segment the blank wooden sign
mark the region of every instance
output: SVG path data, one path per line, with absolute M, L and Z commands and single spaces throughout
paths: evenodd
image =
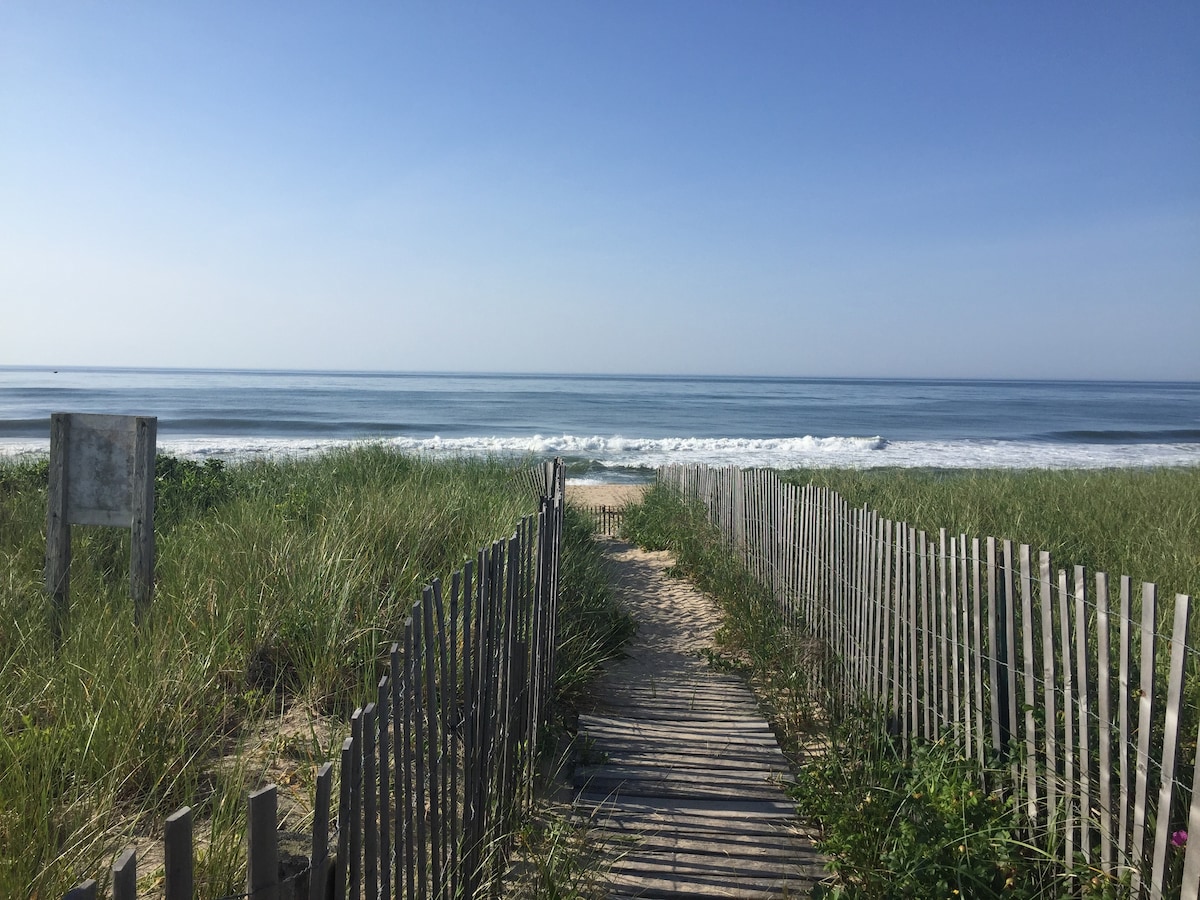
M 69 413 L 55 413 L 51 418 L 51 447 L 46 564 L 46 587 L 54 599 L 54 630 L 59 635 L 69 609 L 70 526 L 74 524 L 131 528 L 131 593 L 135 608 L 135 619 L 140 621 L 149 609 L 153 585 L 154 553 L 154 476 L 157 418 Z

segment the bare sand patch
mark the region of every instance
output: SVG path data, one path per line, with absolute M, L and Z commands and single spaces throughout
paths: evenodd
M 600 506 L 619 507 L 639 500 L 650 485 L 646 483 L 640 484 L 580 484 L 567 482 L 565 495 L 568 502 L 578 506 L 591 507 Z

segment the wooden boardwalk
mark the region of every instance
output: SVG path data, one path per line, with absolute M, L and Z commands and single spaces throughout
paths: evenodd
M 595 692 L 595 706 L 580 718 L 580 755 L 574 775 L 576 817 L 590 823 L 592 838 L 603 854 L 607 883 L 611 896 L 657 898 L 733 898 L 807 896 L 824 874 L 823 863 L 797 819 L 781 785 L 790 777 L 787 763 L 768 724 L 759 715 L 755 698 L 742 680 L 714 671 L 697 652 L 711 643 L 711 633 L 719 620 L 711 602 L 685 585 L 662 575 L 668 560 L 614 542 L 609 546 L 618 590 L 641 624 L 627 658 L 611 665 Z

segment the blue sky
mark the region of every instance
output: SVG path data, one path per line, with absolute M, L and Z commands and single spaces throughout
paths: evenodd
M 0 364 L 897 376 L 1200 379 L 1200 3 L 628 2 L 484 3 L 3 3 L 0 14 Z

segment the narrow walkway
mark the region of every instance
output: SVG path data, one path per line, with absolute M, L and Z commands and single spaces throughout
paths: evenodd
M 807 896 L 824 873 L 822 860 L 798 822 L 780 784 L 789 777 L 786 761 L 768 724 L 759 716 L 755 697 L 742 681 L 711 669 L 700 653 L 711 646 L 721 616 L 712 601 L 681 581 L 666 577 L 670 554 L 649 553 L 614 540 L 606 545 L 617 590 L 640 624 L 626 658 L 610 664 L 596 689 L 594 708 L 580 718 L 581 755 L 574 775 L 576 816 L 590 823 L 592 838 L 605 855 L 606 880 L 612 896 L 658 898 Z

